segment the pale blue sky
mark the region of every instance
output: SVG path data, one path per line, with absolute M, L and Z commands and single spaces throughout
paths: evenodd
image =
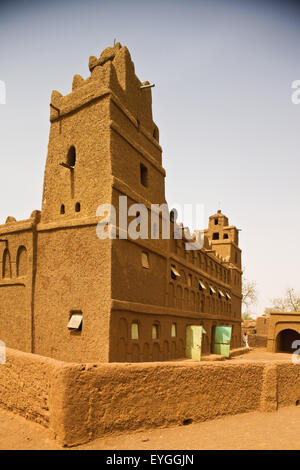
M 168 202 L 204 204 L 207 217 L 221 207 L 232 223 L 242 229 L 240 241 L 247 278 L 258 281 L 259 301 L 251 310 L 261 314 L 271 298 L 282 295 L 287 286 L 300 288 L 298 271 L 300 264 L 299 237 L 300 233 L 299 200 L 300 193 L 299 176 L 300 106 L 291 103 L 291 82 L 300 78 L 300 12 L 291 2 L 281 6 L 276 2 L 210 0 L 204 1 L 92 1 L 79 2 L 69 0 L 62 2 L 9 2 L 0 9 L 0 79 L 5 81 L 7 88 L 7 105 L 0 105 L 0 224 L 10 215 L 20 218 L 28 218 L 32 210 L 40 208 L 49 126 L 49 99 L 53 88 L 64 94 L 70 92 L 74 73 L 87 77 L 89 55 L 97 55 L 116 39 L 129 48 L 139 78 L 157 84 L 152 90 L 154 118 L 160 129 L 160 141 L 163 148 L 163 164 L 167 171 L 166 190 Z

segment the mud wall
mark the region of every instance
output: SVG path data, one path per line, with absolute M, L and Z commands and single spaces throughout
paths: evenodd
M 38 423 L 50 429 L 52 437 L 57 439 L 62 442 L 63 438 L 62 430 L 63 426 L 61 399 L 64 395 L 60 373 L 65 364 L 57 361 L 28 353 L 7 349 L 6 352 L 6 364 L 0 364 L 0 405 L 30 420 Z
M 82 364 L 66 363 L 26 353 L 8 350 L 6 364 L 0 365 L 0 405 L 41 424 L 49 429 L 52 436 L 61 444 L 69 446 L 78 444 L 106 434 L 131 430 L 184 424 L 191 421 L 197 422 L 215 418 L 219 416 L 241 413 L 255 410 L 274 411 L 280 406 L 296 405 L 300 399 L 300 365 L 294 365 L 289 362 L 243 361 L 220 363 L 203 362 L 199 363 L 183 362 L 128 364 Z

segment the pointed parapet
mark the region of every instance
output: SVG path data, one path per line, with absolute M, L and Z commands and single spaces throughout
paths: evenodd
M 134 64 L 131 58 L 130 52 L 126 46 L 122 46 L 116 55 L 114 60 L 114 64 L 118 80 L 120 84 L 124 91 L 128 92 L 132 89 L 137 90 L 141 84 L 135 75 L 135 69 Z
M 50 120 L 59 117 L 60 111 L 61 99 L 63 96 L 61 93 L 56 90 L 53 90 L 51 95 L 50 106 Z
M 113 46 L 108 47 L 102 51 L 102 52 L 100 56 L 98 60 L 98 58 L 94 56 L 90 56 L 89 61 L 89 68 L 91 72 L 95 67 L 103 65 L 108 61 L 112 61 L 115 57 L 118 52 L 121 48 L 122 47 L 120 43 L 119 42 Z
M 92 72 L 94 68 L 98 66 L 99 64 L 99 59 L 95 56 L 90 56 L 89 61 L 89 68 L 90 72 Z
M 140 95 L 139 104 L 139 108 L 138 112 L 140 119 L 148 129 L 153 137 L 159 142 L 159 134 L 157 126 L 153 123 L 152 108 L 152 94 L 151 89 L 154 85 L 148 81 L 144 81 L 140 86 L 139 95 Z
M 39 210 L 34 210 L 31 214 L 30 219 L 35 223 L 39 223 L 40 221 L 41 215 L 41 211 Z
M 8 216 L 5 223 L 8 224 L 14 223 L 17 222 L 16 218 L 12 216 Z
M 113 60 L 119 51 L 122 47 L 120 43 L 119 42 L 114 45 L 115 46 L 108 47 L 102 51 L 102 52 L 99 59 L 99 65 L 103 65 L 105 63 L 109 60 Z
M 72 91 L 73 91 L 84 83 L 84 79 L 80 76 L 82 75 L 77 74 L 75 76 L 74 74 L 72 85 Z

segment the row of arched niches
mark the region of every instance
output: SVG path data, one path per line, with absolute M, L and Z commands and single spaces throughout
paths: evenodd
M 19 246 L 19 247 L 16 253 L 12 255 L 9 249 L 5 247 L 2 257 L 2 270 L 1 274 L 3 279 L 11 279 L 15 277 L 22 277 L 26 276 L 28 269 L 28 257 L 27 250 L 25 246 Z

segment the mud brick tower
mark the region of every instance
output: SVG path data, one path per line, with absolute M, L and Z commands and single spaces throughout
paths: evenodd
M 233 326 L 232 347 L 239 347 L 241 332 L 241 251 L 238 245 L 238 231 L 220 211 L 210 217 L 208 229 L 204 231 L 204 247 L 195 251 L 186 250 L 184 240 L 167 239 L 121 239 L 119 216 L 116 221 L 116 239 L 99 240 L 95 231 L 100 218 L 96 215 L 99 204 L 113 204 L 118 214 L 120 196 L 127 196 L 128 206 L 142 202 L 150 212 L 151 204 L 165 204 L 165 171 L 162 166 L 162 152 L 159 142 L 159 131 L 152 118 L 151 88 L 137 78 L 128 49 L 118 44 L 103 51 L 99 58 L 91 57 L 89 63 L 90 75 L 86 80 L 76 74 L 73 79 L 72 92 L 64 97 L 57 90 L 52 93 L 50 108 L 51 124 L 41 211 L 34 211 L 28 220 L 18 221 L 9 216 L 5 224 L 0 226 L 0 338 L 10 347 L 67 361 L 135 362 L 168 360 L 184 357 L 187 325 L 203 325 L 205 329 L 203 353 L 211 352 L 215 325 L 229 325 Z M 158 236 L 162 232 L 159 223 Z

